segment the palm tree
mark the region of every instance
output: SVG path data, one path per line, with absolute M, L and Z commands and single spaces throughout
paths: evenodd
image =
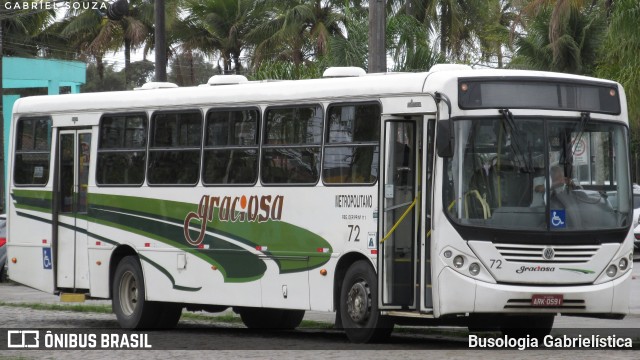
M 320 58 L 328 54 L 331 39 L 344 37 L 343 32 L 345 17 L 344 13 L 339 9 L 343 1 L 336 0 L 290 0 L 282 1 L 267 0 L 265 5 L 269 6 L 271 10 L 267 14 L 268 20 L 257 26 L 250 34 L 250 38 L 256 45 L 254 61 L 258 63 L 266 58 L 292 61 L 296 66 L 306 61 Z
M 104 68 L 103 59 L 106 52 L 120 43 L 114 40 L 114 34 L 117 30 L 115 24 L 110 21 L 103 21 L 102 16 L 96 12 L 90 11 L 82 11 L 77 13 L 68 12 L 61 23 L 63 28 L 60 34 L 68 39 L 71 46 L 77 50 L 77 57 L 82 60 L 95 59 L 99 77 L 103 80 L 104 74 Z
M 570 21 L 571 17 L 575 17 L 575 13 L 580 11 L 588 7 L 595 7 L 597 2 L 594 0 L 532 0 L 524 7 L 524 12 L 530 16 L 536 16 L 542 11 L 551 11 L 548 22 L 549 29 L 548 32 L 548 39 L 554 58 L 559 58 L 561 49 L 565 41 L 560 39 L 566 34 L 566 24 Z M 607 12 L 611 5 L 611 1 L 606 0 L 605 5 Z
M 487 10 L 485 20 L 478 32 L 478 40 L 480 44 L 480 54 L 481 58 L 484 63 L 492 63 L 494 58 L 497 68 L 503 68 L 505 64 L 504 60 L 505 52 L 511 53 L 513 49 L 513 38 L 517 27 L 523 25 L 519 22 L 521 18 L 510 0 L 492 0 L 487 3 Z
M 388 18 L 387 23 L 387 37 L 386 41 L 388 52 L 392 56 L 394 65 L 392 71 L 425 71 L 437 63 L 445 61 L 442 55 L 433 51 L 429 40 L 429 28 L 414 17 L 401 12 Z
M 593 74 L 597 60 L 596 55 L 602 44 L 606 27 L 606 23 L 601 8 L 588 6 L 583 9 L 572 8 L 563 22 L 558 26 L 558 38 L 552 43 L 550 22 L 554 21 L 554 10 L 550 5 L 539 10 L 538 14 L 528 21 L 528 33 L 516 40 L 516 55 L 510 65 L 511 67 L 528 68 L 588 75 Z
M 200 50 L 206 53 L 217 52 L 223 62 L 223 69 L 225 73 L 233 71 L 239 73 L 242 68 L 240 58 L 244 51 L 250 50 L 251 46 L 248 40 L 248 35 L 260 22 L 265 15 L 261 10 L 262 1 L 248 0 L 186 0 L 185 8 L 190 12 L 182 26 L 185 30 L 189 30 L 193 33 L 189 36 L 189 31 L 183 31 L 184 41 L 183 48 Z
M 488 11 L 494 7 L 492 4 L 499 0 L 476 1 L 470 0 L 389 0 L 388 12 L 407 15 L 415 18 L 429 29 L 427 33 L 436 37 L 441 59 L 452 61 L 469 62 L 477 47 L 478 39 L 483 28 L 489 19 Z
M 367 70 L 368 64 L 368 15 L 366 11 L 360 8 L 358 4 L 351 4 L 351 7 L 344 7 L 344 36 L 332 36 L 329 40 L 329 50 L 325 56 L 328 65 L 333 66 L 356 66 Z
M 36 56 L 38 53 L 38 43 L 34 40 L 55 18 L 55 13 L 53 10 L 47 11 L 28 11 L 8 9 L 3 6 L 0 9 L 0 23 L 2 27 L 2 38 L 0 38 L 2 42 L 3 55 L 20 56 Z
M 97 62 L 99 76 L 103 77 L 104 66 L 102 60 L 105 54 L 110 51 L 116 52 L 124 47 L 125 65 L 125 87 L 129 85 L 130 62 L 131 50 L 142 47 L 145 43 L 149 42 L 153 31 L 153 5 L 151 1 L 145 0 L 129 0 L 129 13 L 120 20 L 109 20 L 102 14 L 91 9 L 85 9 L 81 7 L 76 11 L 72 6 L 67 12 L 62 22 L 64 24 L 60 35 L 67 37 L 72 45 L 79 50 L 78 57 L 82 59 L 93 58 Z
M 638 153 L 640 142 L 639 132 L 640 126 L 640 58 L 637 51 L 640 47 L 640 35 L 637 24 L 640 17 L 640 3 L 636 0 L 618 0 L 611 10 L 610 23 L 603 46 L 601 50 L 596 74 L 601 77 L 612 79 L 618 81 L 625 87 L 628 104 L 629 114 L 636 153 Z

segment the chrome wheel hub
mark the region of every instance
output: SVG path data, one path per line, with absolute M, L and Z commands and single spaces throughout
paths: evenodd
M 122 313 L 127 316 L 131 316 L 134 312 L 136 308 L 138 300 L 138 291 L 137 282 L 135 278 L 131 272 L 125 272 L 122 276 L 120 283 L 119 290 L 119 297 Z
M 357 323 L 362 323 L 367 321 L 370 315 L 371 309 L 371 299 L 369 286 L 365 281 L 361 280 L 353 284 L 347 295 L 347 310 L 348 314 L 353 321 Z

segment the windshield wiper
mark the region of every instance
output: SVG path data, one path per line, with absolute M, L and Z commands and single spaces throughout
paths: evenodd
M 535 172 L 531 165 L 531 154 L 529 150 L 529 162 L 527 159 L 522 149 L 519 131 L 516 126 L 513 116 L 509 109 L 500 109 L 499 112 L 503 115 L 503 119 L 508 125 L 511 134 L 513 139 L 513 143 L 515 150 L 519 157 L 521 157 L 525 172 L 530 173 Z

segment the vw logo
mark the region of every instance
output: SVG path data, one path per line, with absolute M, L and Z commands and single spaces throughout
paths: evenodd
M 542 253 L 542 257 L 546 260 L 553 260 L 555 256 L 555 251 L 554 249 L 550 247 L 547 247 L 543 249 Z

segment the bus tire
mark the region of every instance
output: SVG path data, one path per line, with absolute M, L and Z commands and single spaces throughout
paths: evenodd
M 112 291 L 113 296 L 112 303 L 112 308 L 121 327 L 125 329 L 148 329 L 155 328 L 158 323 L 158 303 L 146 301 L 145 296 L 145 285 L 141 266 L 137 257 L 133 256 L 125 256 L 118 264 L 113 278 Z
M 304 310 L 273 309 L 271 308 L 240 308 L 239 313 L 241 318 L 246 327 L 250 329 L 264 329 L 287 330 L 295 329 L 301 322 L 305 312 Z
M 285 330 L 292 330 L 298 327 L 301 323 L 303 319 L 305 312 L 304 310 L 284 310 L 279 324 L 279 328 Z
M 377 280 L 373 269 L 370 264 L 363 260 L 359 260 L 352 264 L 347 271 L 341 288 L 339 310 L 343 327 L 349 340 L 355 343 L 379 342 L 387 340 L 393 329 L 393 322 L 387 317 L 381 315 L 378 309 L 377 288 Z
M 157 318 L 157 322 L 155 327 L 158 329 L 172 329 L 176 327 L 181 317 L 183 308 L 182 304 L 176 303 L 166 302 L 164 303 L 156 303 L 159 309 Z
M 554 324 L 555 314 L 545 314 L 543 315 L 527 315 L 505 316 L 502 321 L 500 329 L 503 335 L 514 338 L 526 338 L 527 336 L 541 340 L 547 335 L 549 335 Z

